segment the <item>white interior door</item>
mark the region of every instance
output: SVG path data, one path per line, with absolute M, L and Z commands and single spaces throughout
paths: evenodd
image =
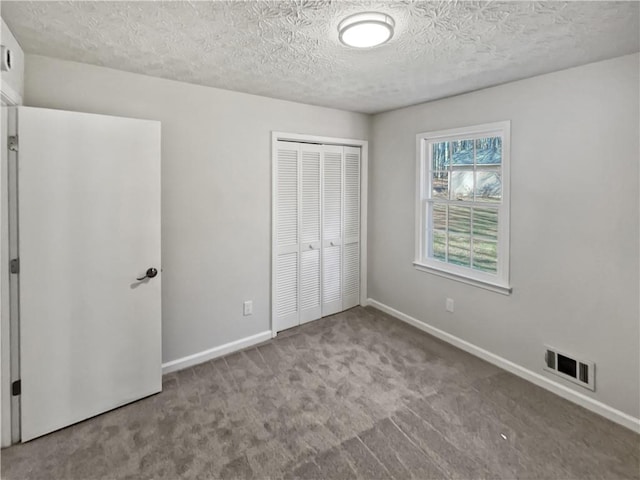
M 161 275 L 137 281 L 150 268 L 160 269 L 160 122 L 34 108 L 18 107 L 18 171 L 20 272 L 19 279 L 21 383 L 21 439 L 25 441 L 157 392 L 161 391 Z
M 360 304 L 359 296 L 360 290 L 360 169 L 360 149 L 355 147 L 344 147 L 344 220 L 343 253 L 342 309 L 346 310 Z
M 328 316 L 342 311 L 342 274 L 343 190 L 343 146 L 325 145 L 323 157 L 322 196 L 322 238 L 322 316 Z
M 300 145 L 295 143 L 278 141 L 276 147 L 276 156 L 273 173 L 275 194 L 274 209 L 273 263 L 273 299 L 272 316 L 275 331 L 280 331 L 300 324 L 299 313 L 299 241 L 298 237 L 299 225 L 299 167 Z
M 300 191 L 301 207 L 300 232 L 300 323 L 304 323 L 321 318 L 321 163 L 322 145 L 302 144 Z

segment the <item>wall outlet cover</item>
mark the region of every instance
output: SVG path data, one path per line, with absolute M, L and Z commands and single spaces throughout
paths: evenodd
M 246 316 L 252 315 L 253 311 L 253 301 L 249 300 L 251 301 L 245 301 L 243 304 L 243 315 Z
M 447 298 L 446 301 L 446 311 L 450 312 L 454 312 L 454 300 L 451 298 Z

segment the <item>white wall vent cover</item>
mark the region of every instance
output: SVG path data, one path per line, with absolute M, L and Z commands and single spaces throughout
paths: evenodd
M 578 359 L 574 356 L 558 350 L 545 344 L 545 358 L 544 369 L 595 392 L 595 364 L 589 361 Z

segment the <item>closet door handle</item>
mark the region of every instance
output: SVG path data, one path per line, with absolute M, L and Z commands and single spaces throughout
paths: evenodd
M 330 246 L 335 246 L 333 241 L 331 241 L 330 244 Z
M 313 246 L 310 244 L 308 248 L 312 250 L 313 250 Z

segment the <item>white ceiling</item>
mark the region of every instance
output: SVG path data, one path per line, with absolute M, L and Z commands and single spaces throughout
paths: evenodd
M 281 0 L 277 1 L 155 2 L 24 2 L 2 1 L 2 15 L 26 52 L 110 67 L 122 70 L 295 101 L 362 112 L 373 113 L 448 96 L 535 75 L 638 51 L 640 41 L 639 6 L 637 2 L 504 2 L 393 1 Z M 337 25 L 347 14 L 373 10 L 388 13 L 396 20 L 396 32 L 390 44 L 364 51 L 345 48 L 338 42 Z

